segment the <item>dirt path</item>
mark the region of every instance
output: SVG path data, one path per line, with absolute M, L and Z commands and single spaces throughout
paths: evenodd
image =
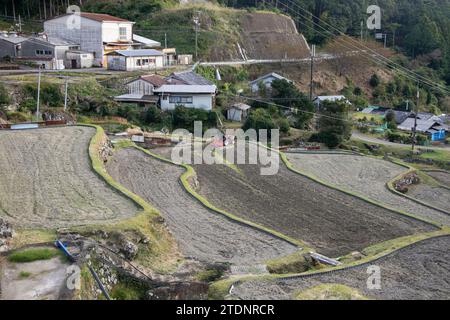
M 381 275 L 381 290 L 368 290 L 367 285 L 368 276 L 367 265 L 348 270 L 339 271 L 329 274 L 285 280 L 263 281 L 252 281 L 236 286 L 232 293 L 234 297 L 242 299 L 291 299 L 295 293 L 321 284 L 338 283 L 357 289 L 365 296 L 377 299 L 419 299 L 424 300 L 439 299 L 446 300 L 450 299 L 450 237 L 429 239 L 404 249 L 372 264 L 380 267 Z
M 207 209 L 197 200 L 185 191 L 179 180 L 184 170 L 183 168 L 158 160 L 136 149 L 129 148 L 117 151 L 107 165 L 108 172 L 118 181 L 130 190 L 139 195 L 158 209 L 166 220 L 170 230 L 178 242 L 182 251 L 186 255 L 206 262 L 230 262 L 236 264 L 245 265 L 259 263 L 269 259 L 295 252 L 298 248 L 283 241 L 248 227 L 235 223 L 216 213 Z
M 341 187 L 385 204 L 389 207 L 405 211 L 430 220 L 445 224 L 450 225 L 450 216 L 438 211 L 419 204 L 404 197 L 394 194 L 387 189 L 386 183 L 407 170 L 405 168 L 388 161 L 355 155 L 331 154 L 302 154 L 288 153 L 287 156 L 289 161 L 299 170 L 310 174 L 330 184 Z
M 396 147 L 403 148 L 410 148 L 410 145 L 400 144 L 402 143 L 396 143 L 385 140 L 380 139 L 363 134 L 357 131 L 353 131 L 352 134 L 352 139 L 355 139 L 364 141 L 370 143 L 378 144 Z M 422 149 L 441 150 L 450 150 L 450 147 L 446 145 L 441 145 L 443 146 L 425 146 L 427 147 L 418 146 L 418 149 Z
M 2 153 L 0 157 L 0 216 L 6 217 L 11 223 L 21 227 L 37 227 L 48 228 L 101 223 L 111 223 L 136 214 L 139 209 L 133 202 L 118 194 L 93 172 L 88 153 L 88 146 L 91 138 L 95 133 L 95 129 L 86 127 L 65 127 L 61 128 L 51 128 L 22 131 L 0 131 L 0 149 Z

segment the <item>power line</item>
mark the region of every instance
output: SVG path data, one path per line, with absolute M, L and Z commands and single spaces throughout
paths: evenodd
M 411 79 L 411 74 L 416 82 L 418 77 L 421 82 L 432 88 L 442 91 L 447 94 L 450 94 L 450 91 L 440 84 L 418 74 L 413 71 L 406 68 L 385 57 L 374 50 L 364 45 L 359 43 L 353 39 L 337 28 L 326 22 L 321 19 L 299 5 L 295 3 L 290 0 L 285 0 L 302 11 L 308 13 L 309 16 L 306 16 L 297 11 L 295 11 L 290 7 L 286 4 L 282 2 L 279 2 L 282 6 L 289 10 L 294 11 L 292 14 L 300 16 L 307 20 L 311 17 L 337 31 L 341 35 L 345 38 L 348 38 L 351 42 L 343 40 L 342 41 L 359 50 L 360 53 L 366 53 L 357 45 L 361 45 L 363 49 L 370 51 L 377 57 L 369 56 L 370 59 L 374 59 L 381 63 L 385 64 L 386 66 L 402 72 L 405 76 L 409 76 Z M 322 26 L 316 22 L 312 18 L 311 22 L 318 27 L 325 31 L 331 35 L 335 36 L 335 34 Z M 324 36 L 324 34 L 297 19 L 297 23 L 298 22 L 307 27 L 314 30 Z M 388 65 L 392 64 L 393 66 Z M 345 48 L 349 49 L 348 47 Z

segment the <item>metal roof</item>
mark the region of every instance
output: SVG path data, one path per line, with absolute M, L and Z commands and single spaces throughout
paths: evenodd
M 115 53 L 127 57 L 136 57 L 155 56 L 163 56 L 164 54 L 160 51 L 152 49 L 140 49 L 138 50 L 117 50 L 107 54 L 107 55 L 111 55 Z
M 259 83 L 257 82 L 261 81 L 266 78 L 273 77 L 279 80 L 285 80 L 289 82 L 293 82 L 292 81 L 274 72 L 267 74 L 260 77 L 250 82 L 250 84 Z
M 445 128 L 443 124 L 439 123 L 438 121 L 430 120 L 425 120 L 417 119 L 417 125 L 416 130 L 419 132 L 426 132 L 435 126 Z M 398 126 L 398 129 L 407 131 L 411 131 L 414 126 L 415 122 L 415 118 L 407 118 L 405 121 Z M 447 129 L 445 130 L 448 130 L 448 126 Z
M 247 110 L 251 108 L 252 107 L 248 105 L 243 103 L 237 103 L 233 105 L 232 105 L 231 109 L 232 108 L 238 109 L 243 111 Z
M 168 85 L 166 84 L 154 90 L 154 92 L 161 93 L 177 93 L 208 94 L 212 94 L 216 92 L 217 87 L 214 85 Z
M 14 33 L 0 33 L 0 39 L 1 39 L 14 44 L 18 44 L 27 40 L 29 38 L 23 37 Z
M 139 35 L 135 34 L 133 34 L 133 40 L 143 44 L 148 47 L 161 47 L 161 43 L 154 40 L 149 39 Z
M 82 17 L 100 22 L 131 22 L 127 20 L 122 18 L 112 16 L 107 14 L 91 13 L 86 12 L 82 12 L 80 13 L 81 17 Z
M 55 46 L 79 46 L 79 44 L 60 38 L 52 36 L 48 36 L 47 38 L 39 37 L 35 37 L 31 39 L 33 39 L 47 43 L 48 43 Z
M 196 72 L 190 71 L 186 71 L 182 72 L 173 73 L 167 78 L 169 79 L 171 78 L 179 80 L 189 85 L 210 85 L 210 86 L 214 85 L 213 83 L 202 76 L 195 73 Z

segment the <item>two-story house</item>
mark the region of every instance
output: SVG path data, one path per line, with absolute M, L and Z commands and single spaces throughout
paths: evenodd
M 159 47 L 160 43 L 133 34 L 133 22 L 120 18 L 105 14 L 89 13 L 83 12 L 76 14 L 68 14 L 51 19 L 44 22 L 44 32 L 50 37 L 57 37 L 80 45 L 80 50 L 94 54 L 94 65 L 97 66 L 107 67 L 107 58 L 106 54 L 118 50 L 127 50 L 135 48 L 149 47 L 152 43 L 155 47 Z
M 182 105 L 186 107 L 206 110 L 211 111 L 215 103 L 215 99 L 217 88 L 213 83 L 201 76 L 191 71 L 173 73 L 168 77 L 164 78 L 154 75 L 142 76 L 128 83 L 128 93 L 120 96 L 115 97 L 115 101 L 126 103 L 136 103 L 140 105 L 157 105 L 163 110 L 174 110 L 177 105 Z

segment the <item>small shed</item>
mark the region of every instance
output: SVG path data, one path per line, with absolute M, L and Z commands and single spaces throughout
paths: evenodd
M 230 107 L 232 108 L 227 110 L 227 118 L 228 120 L 241 122 L 246 119 L 249 111 L 248 110 L 252 107 L 248 105 L 243 103 L 237 103 Z
M 76 69 L 91 68 L 93 65 L 94 61 L 94 57 L 93 53 L 75 50 L 71 50 L 66 52 L 66 58 L 65 63 L 66 69 Z
M 193 63 L 193 55 L 191 54 L 178 54 L 177 57 L 177 63 L 180 65 L 189 65 Z

